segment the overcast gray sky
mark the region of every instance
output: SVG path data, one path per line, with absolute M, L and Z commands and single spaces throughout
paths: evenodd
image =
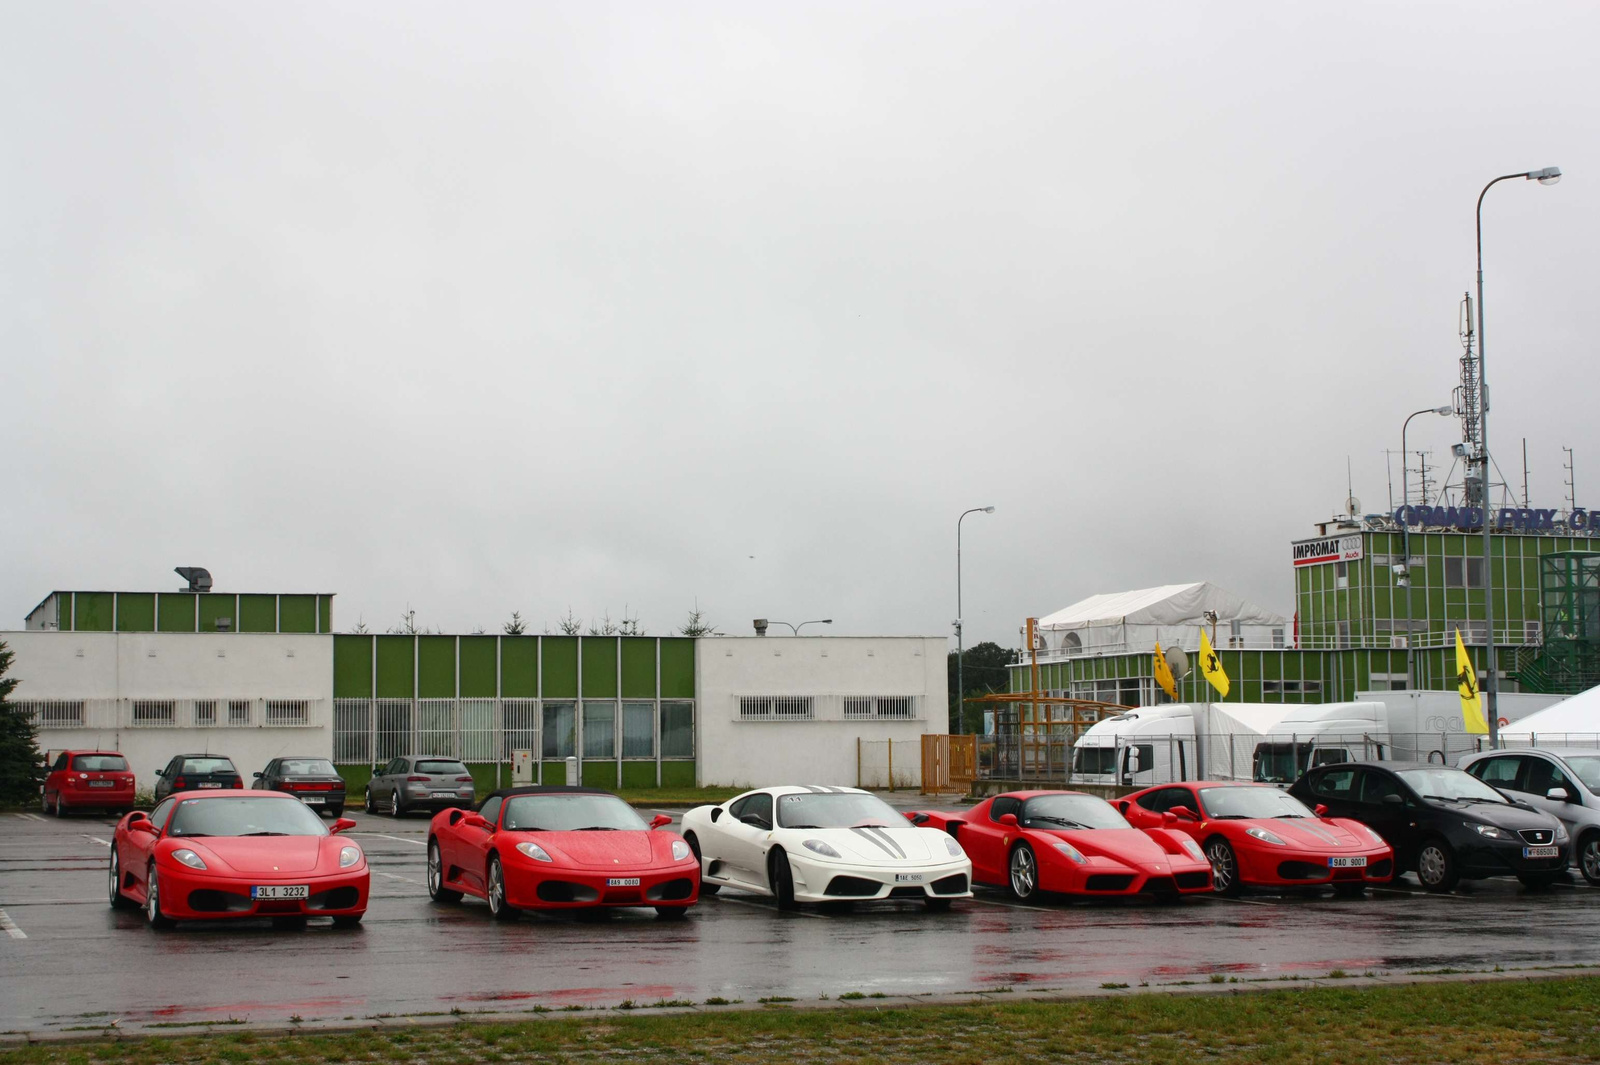
M 964 525 L 967 637 L 1015 644 L 1019 621 L 1097 592 L 1206 578 L 1288 614 L 1291 541 L 1343 503 L 1347 455 L 1365 510 L 1386 504 L 1385 457 L 1409 411 L 1447 401 L 1458 370 L 1457 303 L 1473 280 L 1473 200 L 1489 177 L 1554 164 L 1568 175 L 1558 187 L 1502 183 L 1485 206 L 1492 445 L 1517 482 L 1527 435 L 1535 505 L 1563 506 L 1562 445 L 1576 448 L 1579 502 L 1600 506 L 1594 250 L 1600 243 L 1600 7 L 1593 4 L 681 3 L 6 3 L 0 4 L 0 427 L 6 519 L 0 537 L 0 627 L 13 627 L 52 588 L 176 589 L 175 564 L 209 566 L 219 591 L 336 591 L 336 625 L 391 626 L 406 607 L 446 632 L 497 627 L 516 608 L 540 631 L 563 614 L 635 613 L 649 632 L 668 631 L 696 600 L 726 632 L 749 632 L 749 618 L 836 618 L 835 633 L 947 633 L 955 610 L 955 521 L 966 506 L 996 505 Z M 1411 439 L 1447 461 L 1457 421 L 1416 420 Z

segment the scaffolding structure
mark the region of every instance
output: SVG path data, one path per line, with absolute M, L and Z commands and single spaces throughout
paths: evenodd
M 1517 670 L 1517 679 L 1524 690 L 1554 694 L 1575 694 L 1600 684 L 1600 553 L 1568 551 L 1550 553 L 1541 557 L 1542 644 L 1534 658 Z

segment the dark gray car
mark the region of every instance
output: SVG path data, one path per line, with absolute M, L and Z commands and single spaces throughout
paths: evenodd
M 1459 762 L 1461 768 L 1510 796 L 1553 815 L 1565 823 L 1573 842 L 1571 858 L 1589 884 L 1600 886 L 1600 749 L 1556 747 L 1490 751 L 1471 755 Z
M 475 789 L 472 776 L 462 761 L 446 756 L 413 755 L 395 758 L 375 772 L 365 790 L 364 806 L 368 813 L 384 812 L 396 817 L 415 810 L 437 811 L 452 808 L 471 808 L 475 801 Z
M 243 787 L 242 777 L 229 758 L 218 755 L 201 753 L 177 755 L 158 773 L 154 790 L 154 799 L 158 802 L 174 793 L 195 790 L 239 789 Z

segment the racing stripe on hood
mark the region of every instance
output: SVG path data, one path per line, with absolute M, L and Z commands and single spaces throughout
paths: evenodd
M 1297 823 L 1296 827 L 1334 846 L 1339 846 L 1340 844 L 1337 838 L 1319 825 Z M 1305 819 L 1296 819 L 1297 822 Z
M 858 827 L 851 830 L 872 842 L 892 858 L 905 858 L 903 851 L 897 853 L 898 847 L 892 849 L 873 833 L 870 828 Z
M 881 827 L 875 826 L 869 826 L 867 830 L 873 833 L 889 846 L 893 848 L 900 858 L 905 859 L 907 855 L 903 848 Z

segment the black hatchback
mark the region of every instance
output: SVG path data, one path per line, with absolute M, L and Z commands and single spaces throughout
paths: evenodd
M 173 757 L 166 767 L 158 773 L 154 790 L 154 800 L 159 802 L 173 793 L 192 790 L 234 789 L 243 788 L 243 780 L 231 760 L 222 756 L 207 754 L 186 754 Z
M 1295 782 L 1288 792 L 1308 805 L 1325 805 L 1330 816 L 1355 819 L 1371 827 L 1395 849 L 1396 874 L 1411 870 L 1429 891 L 1450 891 L 1461 880 L 1514 874 L 1528 887 L 1546 887 L 1562 875 L 1567 863 L 1568 835 L 1560 820 L 1527 804 L 1515 802 L 1467 772 L 1441 765 L 1393 762 L 1336 764 L 1313 769 Z

